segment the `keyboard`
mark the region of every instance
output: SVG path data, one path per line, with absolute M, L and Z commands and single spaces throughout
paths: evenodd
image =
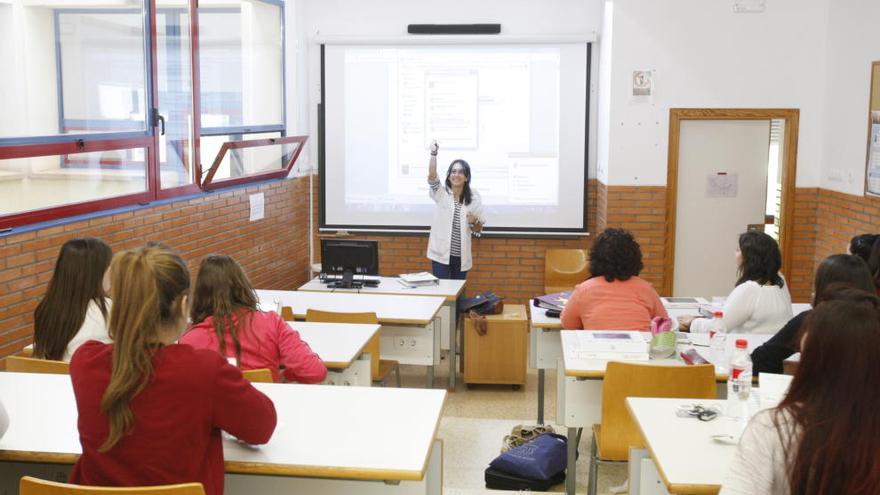
M 378 284 L 380 281 L 380 276 L 374 275 L 357 275 L 357 274 L 353 276 L 353 281 L 361 281 L 367 283 L 374 284 Z M 336 281 L 342 280 L 342 275 L 330 274 L 319 274 L 319 280 L 323 282 L 327 282 Z

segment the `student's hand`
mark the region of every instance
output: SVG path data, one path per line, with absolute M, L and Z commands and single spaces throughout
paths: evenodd
M 437 154 L 439 149 L 439 145 L 437 141 L 436 140 L 432 140 L 432 142 L 430 146 L 430 152 L 433 156 Z
M 679 316 L 678 319 L 679 326 L 678 331 L 684 332 L 689 331 L 690 324 L 698 317 L 693 315 L 685 315 L 683 316 Z

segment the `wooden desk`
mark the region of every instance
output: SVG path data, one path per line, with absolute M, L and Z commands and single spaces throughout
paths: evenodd
M 675 411 L 679 405 L 697 402 L 706 405 L 717 404 L 723 408 L 724 402 L 688 399 L 628 398 L 626 404 L 641 434 L 662 481 L 671 494 L 717 494 L 737 447 L 716 442 L 711 439 L 711 435 L 725 433 L 727 419 L 722 417 L 712 421 L 700 421 L 690 417 L 684 418 L 676 416 Z
M 226 477 L 225 490 L 227 494 L 265 495 L 280 493 L 347 493 L 440 494 L 441 488 L 442 444 L 435 438 L 446 395 L 444 390 L 348 387 L 257 383 L 256 387 L 272 398 L 278 413 L 278 425 L 269 444 L 252 448 L 229 438 L 224 439 Z M 77 413 L 69 377 L 61 375 L 5 373 L 0 373 L 0 392 L 10 416 L 10 427 L 0 442 L 0 490 L 16 494 L 19 477 L 26 474 L 52 478 L 69 470 L 81 452 L 76 424 Z
M 428 367 L 427 382 L 429 387 L 433 386 L 434 365 L 440 365 L 440 336 L 438 314 L 445 301 L 442 297 L 416 296 L 374 295 L 365 294 L 295 291 L 257 290 L 261 308 L 275 310 L 278 304 L 292 307 L 295 319 L 304 319 L 308 309 L 342 312 L 375 312 L 382 326 L 381 343 L 383 358 L 396 360 L 404 364 L 420 365 Z M 454 359 L 450 359 L 450 371 L 454 371 Z M 454 373 L 450 373 L 450 385 L 454 385 Z
M 365 347 L 368 343 L 380 329 L 380 325 L 364 324 L 315 323 L 309 322 L 289 322 L 290 326 L 296 330 L 300 336 L 323 361 L 328 369 L 328 375 L 323 384 L 332 385 L 349 385 L 368 386 L 372 385 L 370 365 L 370 355 L 363 352 Z
M 364 287 L 360 289 L 341 289 L 329 288 L 316 277 L 297 289 L 301 291 L 316 292 L 348 293 L 379 295 L 438 297 L 443 297 L 445 302 L 439 315 L 441 332 L 440 336 L 441 350 L 456 349 L 457 333 L 452 330 L 457 329 L 457 300 L 462 295 L 466 282 L 465 280 L 456 280 L 440 279 L 436 285 L 411 288 L 401 285 L 398 277 L 379 277 L 379 284 L 375 287 Z M 453 364 L 451 371 L 452 379 L 448 388 L 454 389 L 455 369 Z M 449 355 L 455 355 L 451 351 Z

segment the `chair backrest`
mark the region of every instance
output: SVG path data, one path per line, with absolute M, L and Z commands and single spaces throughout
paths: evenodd
M 270 370 L 266 368 L 259 368 L 261 369 L 242 370 L 242 374 L 247 381 L 254 383 L 273 383 L 274 381 L 272 374 Z
M 25 476 L 20 479 L 20 495 L 206 495 L 202 483 L 190 483 L 170 485 L 135 487 L 107 487 L 85 486 L 55 482 Z
M 572 289 L 578 284 L 586 280 L 589 275 L 588 250 L 584 249 L 546 249 L 545 254 L 545 293 L 554 293 Z
M 363 324 L 379 324 L 378 318 L 375 312 L 362 312 L 354 313 L 336 312 L 308 309 L 306 313 L 306 322 L 342 323 Z M 381 378 L 380 365 L 380 334 L 378 331 L 363 350 L 370 353 L 371 367 L 371 379 L 376 380 Z
M 292 307 L 290 306 L 282 306 L 281 311 L 281 315 L 284 321 L 294 321 L 295 319 L 294 313 Z
M 59 374 L 69 374 L 69 363 L 62 361 L 49 360 L 13 355 L 6 358 L 6 370 L 12 372 L 40 373 Z
M 692 366 L 676 365 L 665 366 L 639 363 L 617 362 L 609 362 L 606 369 L 603 386 L 601 440 L 600 450 L 602 460 L 627 460 L 630 447 L 644 447 L 639 431 L 625 405 L 625 398 L 632 397 L 687 398 L 715 399 L 717 394 L 714 365 L 696 365 Z
M 378 324 L 378 319 L 375 312 L 357 312 L 353 313 L 325 311 L 312 309 L 308 309 L 306 315 L 306 322 L 313 322 L 340 323 L 374 324 Z

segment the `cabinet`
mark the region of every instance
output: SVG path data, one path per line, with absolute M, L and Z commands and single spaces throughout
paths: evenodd
M 464 383 L 469 384 L 475 383 L 484 384 L 508 384 L 519 386 L 525 385 L 528 347 L 528 321 L 525 305 L 505 305 L 503 313 L 498 315 L 487 315 L 487 335 L 479 335 L 471 318 L 465 318 L 464 331 Z

